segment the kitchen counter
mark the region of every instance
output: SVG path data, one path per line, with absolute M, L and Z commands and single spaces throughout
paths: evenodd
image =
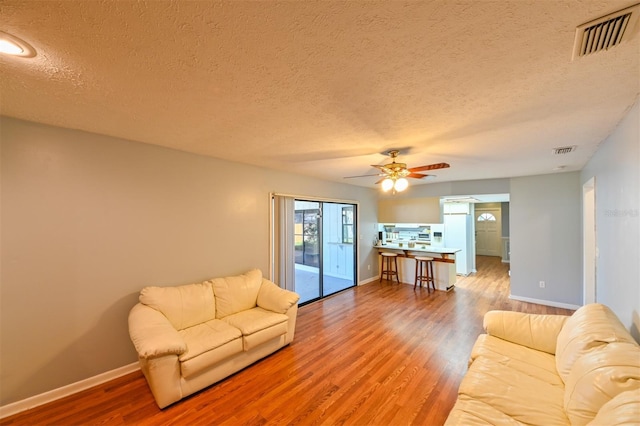
M 378 244 L 373 247 L 380 252 L 393 252 L 398 254 L 400 281 L 409 284 L 413 285 L 415 278 L 415 261 L 412 259 L 417 255 L 432 255 L 434 260 L 435 274 L 435 285 L 438 290 L 448 291 L 452 290 L 457 279 L 455 264 L 455 253 L 462 250 L 457 248 L 436 247 L 417 243 L 415 247 L 410 248 L 405 241 L 401 247 L 396 243 L 387 243 L 383 245 Z
M 387 243 L 383 245 L 378 244 L 373 247 L 379 249 L 395 250 L 399 250 L 413 252 L 419 252 L 441 254 L 445 254 L 449 255 L 461 251 L 461 249 L 456 248 L 434 247 L 436 246 L 425 245 L 417 243 L 414 247 L 409 247 L 405 241 L 401 247 L 396 243 Z

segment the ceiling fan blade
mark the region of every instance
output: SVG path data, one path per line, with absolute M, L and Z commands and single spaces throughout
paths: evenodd
M 411 172 L 417 172 L 431 170 L 441 169 L 445 168 L 449 168 L 451 166 L 447 163 L 437 163 L 435 164 L 420 166 L 407 169 Z
M 413 173 L 408 174 L 406 177 L 418 179 L 420 179 L 424 178 L 431 175 L 427 175 L 411 172 Z
M 378 176 L 382 176 L 382 174 L 370 174 L 366 175 L 361 175 L 351 176 L 343 177 L 343 179 L 356 178 L 363 177 Z

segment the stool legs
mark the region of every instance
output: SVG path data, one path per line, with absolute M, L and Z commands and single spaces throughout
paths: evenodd
M 397 256 L 386 256 L 382 255 L 382 262 L 380 278 L 379 282 L 381 282 L 384 277 L 392 282 L 395 275 L 397 283 L 399 283 L 397 259 Z M 391 262 L 393 258 L 393 263 Z
M 416 288 L 419 282 L 421 288 L 423 282 L 426 282 L 427 289 L 430 293 L 430 283 L 434 291 L 436 290 L 435 285 L 434 275 L 433 268 L 433 260 L 416 259 L 416 268 L 414 285 L 414 289 Z

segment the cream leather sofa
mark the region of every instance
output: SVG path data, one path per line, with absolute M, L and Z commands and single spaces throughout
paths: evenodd
M 485 334 L 480 335 L 472 350 L 469 368 L 459 387 L 458 398 L 445 424 L 450 425 L 601 425 L 640 424 L 640 347 L 609 308 L 601 304 L 589 304 L 578 309 L 572 316 L 540 315 L 501 311 L 489 311 L 484 318 Z
M 272 282 L 263 278 L 260 270 L 253 270 L 239 276 L 213 279 L 202 283 L 171 287 L 146 287 L 141 291 L 138 302 L 129 313 L 129 333 L 139 357 L 139 364 L 159 407 L 163 408 L 236 372 L 290 343 L 294 336 L 299 296 L 295 293 L 280 288 Z

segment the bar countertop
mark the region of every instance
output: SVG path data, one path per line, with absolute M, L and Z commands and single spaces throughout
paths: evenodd
M 415 247 L 409 247 L 405 241 L 401 247 L 396 243 L 387 243 L 383 245 L 378 244 L 373 247 L 378 249 L 397 250 L 401 250 L 407 252 L 419 252 L 439 254 L 449 255 L 461 251 L 461 249 L 457 248 L 435 247 L 427 245 L 416 243 Z

